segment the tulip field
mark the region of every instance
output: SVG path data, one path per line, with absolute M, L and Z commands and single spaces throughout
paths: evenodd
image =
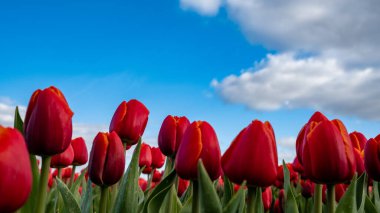
M 297 155 L 293 162 L 279 161 L 278 157 L 275 132 L 269 121 L 254 120 L 240 131 L 223 154 L 220 149 L 217 134 L 210 123 L 206 121 L 189 121 L 186 117 L 168 115 L 163 121 L 159 132 L 157 145 L 152 147 L 144 142 L 144 131 L 148 122 L 149 110 L 138 100 L 123 101 L 110 119 L 109 132 L 100 132 L 94 136 L 91 150 L 87 150 L 86 143 L 82 137 L 72 138 L 72 113 L 69 102 L 60 90 L 52 86 L 42 90 L 36 90 L 31 96 L 24 119 L 20 117 L 18 108 L 15 109 L 14 128 L 0 127 L 0 212 L 39 213 L 47 212 L 94 213 L 117 212 L 138 213 L 172 212 L 251 213 L 279 212 L 296 213 L 329 213 L 380 212 L 380 136 L 368 139 L 361 133 L 356 131 L 349 133 L 341 120 L 328 118 L 320 112 L 315 112 L 299 131 L 295 147 Z M 131 162 L 126 162 L 126 152 L 131 152 L 130 147 L 134 147 Z

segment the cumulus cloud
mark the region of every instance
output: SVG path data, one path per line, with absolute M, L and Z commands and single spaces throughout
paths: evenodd
M 283 137 L 279 139 L 277 139 L 278 158 L 279 164 L 282 164 L 282 160 L 284 160 L 288 163 L 294 162 L 293 161 L 296 155 L 295 146 L 296 138 L 291 136 L 287 136 L 289 137 Z
M 194 10 L 203 15 L 216 15 L 222 3 L 222 0 L 181 0 L 180 3 L 182 8 L 185 9 L 189 9 Z
M 268 55 L 266 59 L 258 63 L 253 67 L 242 71 L 241 75 L 231 75 L 226 77 L 220 81 L 214 79 L 211 84 L 218 94 L 226 101 L 232 103 L 239 103 L 247 106 L 252 109 L 259 110 L 268 111 L 280 109 L 308 108 L 330 112 L 342 115 L 354 115 L 363 118 L 376 120 L 380 120 L 380 98 L 380 88 L 377 86 L 380 81 L 380 71 L 373 68 L 353 69 L 345 69 L 343 65 L 334 59 L 322 59 L 317 57 L 297 58 L 295 54 L 289 53 L 274 55 Z

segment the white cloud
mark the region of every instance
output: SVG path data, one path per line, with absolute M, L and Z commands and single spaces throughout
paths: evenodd
M 316 57 L 302 58 L 297 58 L 293 53 L 285 53 L 276 55 L 268 55 L 267 59 L 260 62 L 253 67 L 242 71 L 241 75 L 232 75 L 228 76 L 219 82 L 214 79 L 211 84 L 222 98 L 228 102 L 235 103 L 239 103 L 247 106 L 252 109 L 267 111 L 280 109 L 307 108 L 330 112 L 342 115 L 352 115 L 369 119 L 380 120 L 380 98 L 380 88 L 377 83 L 380 82 L 380 75 L 379 71 L 373 68 L 359 69 L 345 69 L 343 65 L 336 60 L 332 59 L 324 59 Z
M 282 165 L 282 161 L 285 160 L 285 162 L 289 163 L 293 162 L 294 158 L 296 155 L 295 147 L 296 139 L 296 138 L 292 136 L 287 136 L 289 137 L 284 137 L 277 139 L 277 143 L 278 159 L 278 163 Z
M 216 15 L 222 3 L 222 0 L 181 0 L 180 3 L 182 8 L 185 9 L 189 9 L 194 10 L 203 15 Z

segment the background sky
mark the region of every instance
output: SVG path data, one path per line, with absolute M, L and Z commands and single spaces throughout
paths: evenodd
M 215 128 L 223 153 L 239 131 L 255 119 L 271 121 L 275 131 L 280 159 L 292 161 L 295 153 L 295 139 L 300 129 L 316 109 L 320 110 L 330 118 L 341 118 L 350 132 L 356 130 L 362 132 L 369 138 L 380 134 L 380 52 L 380 16 L 377 12 L 380 3 L 376 0 L 352 1 L 329 0 L 317 1 L 242 0 L 118 1 L 66 1 L 2 1 L 0 7 L 0 125 L 12 126 L 14 107 L 18 104 L 24 112 L 33 91 L 54 85 L 62 91 L 74 113 L 74 136 L 84 136 L 89 147 L 98 131 L 107 131 L 114 111 L 122 101 L 135 98 L 143 102 L 150 111 L 149 122 L 143 138 L 150 144 L 157 145 L 157 135 L 163 119 L 168 115 L 185 115 L 191 120 L 206 120 Z

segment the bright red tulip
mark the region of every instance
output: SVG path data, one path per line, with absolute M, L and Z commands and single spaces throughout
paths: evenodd
M 145 168 L 151 167 L 152 161 L 152 156 L 151 149 L 150 145 L 146 144 L 147 143 L 142 143 L 141 145 L 141 149 L 139 159 L 139 167 L 141 168 L 145 166 Z
M 356 131 L 349 134 L 352 144 L 356 162 L 356 170 L 358 174 L 358 176 L 362 175 L 365 170 L 364 163 L 364 148 L 367 141 L 366 137 L 361 133 Z
M 68 166 L 72 164 L 74 157 L 74 151 L 71 145 L 69 145 L 67 149 L 63 152 L 59 154 L 55 155 L 52 156 L 51 160 L 50 167 L 55 168 L 63 168 Z
M 265 212 L 266 211 L 268 211 L 270 209 L 272 201 L 272 191 L 271 187 L 267 187 L 262 193 L 262 200 Z
M 154 170 L 152 181 L 153 182 L 160 182 L 163 175 L 163 172 L 157 171 L 159 170 Z
M 150 174 L 153 170 L 153 169 L 150 165 L 149 167 L 145 167 L 142 172 L 144 174 Z
M 83 138 L 81 137 L 80 137 L 73 139 L 71 142 L 74 152 L 74 156 L 73 165 L 83 165 L 87 163 L 88 159 L 88 154 L 87 147 Z
M 165 161 L 165 156 L 158 147 L 152 147 L 151 150 L 152 158 L 152 162 L 151 166 L 154 168 L 160 168 L 164 165 Z
M 68 168 L 63 168 L 62 171 L 62 179 L 67 179 L 71 177 L 72 172 L 72 168 L 70 167 L 66 167 Z
M 91 181 L 100 186 L 109 186 L 114 184 L 118 182 L 122 176 L 124 171 L 125 163 L 125 157 L 123 144 L 118 136 L 114 131 L 110 133 L 98 133 L 94 140 L 90 156 L 89 167 L 89 174 Z
M 277 177 L 277 169 L 278 161 L 275 137 L 273 129 L 269 122 L 264 123 L 257 120 L 255 120 L 239 133 L 225 153 L 222 158 L 222 165 L 224 173 L 231 181 L 240 184 L 246 179 L 248 186 L 255 186 L 266 187 L 272 185 L 275 181 Z
M 345 126 L 341 121 L 336 119 L 331 121 L 327 120 L 319 121 L 313 121 L 309 123 L 305 131 L 305 135 L 303 143 L 302 156 L 302 162 L 306 177 L 317 183 L 334 184 L 345 182 L 351 180 L 356 170 L 356 162 L 351 142 Z
M 0 212 L 13 212 L 20 208 L 26 201 L 31 191 L 32 183 L 32 176 L 28 150 L 27 149 L 24 138 L 18 130 L 11 128 L 5 128 L 0 125 L 0 196 Z
M 110 132 L 115 131 L 119 136 L 122 139 L 123 143 L 127 143 L 127 145 L 133 145 L 137 143 L 139 139 L 143 134 L 145 130 L 148 120 L 149 110 L 145 107 L 146 106 L 137 100 L 133 99 L 128 102 L 124 101 L 119 105 L 114 114 L 111 122 L 109 130 Z
M 147 187 L 147 181 L 144 179 L 140 177 L 138 181 L 138 183 L 140 187 L 142 190 L 143 191 L 145 191 Z
M 165 119 L 162 124 L 159 134 L 158 139 L 158 144 L 163 154 L 167 156 L 171 156 L 175 155 L 178 149 L 181 142 L 183 136 L 186 130 L 190 124 L 189 120 L 184 116 L 182 117 L 173 116 L 169 115 Z
M 369 177 L 376 181 L 380 181 L 380 134 L 374 138 L 369 139 L 365 146 L 364 151 L 364 163 L 366 171 Z
M 61 153 L 66 150 L 70 143 L 72 135 L 72 120 L 73 112 L 71 111 L 65 98 L 61 91 L 54 87 L 50 87 L 43 90 L 38 90 L 34 92 L 30 100 L 26 113 L 24 127 L 25 137 L 29 152 L 32 154 L 43 156 L 50 156 Z
M 220 149 L 217 137 L 215 132 L 211 125 L 205 121 L 196 121 L 191 124 L 186 131 L 183 137 L 177 153 L 175 164 L 175 168 L 178 176 L 184 179 L 188 179 L 197 180 L 197 169 L 198 161 L 202 159 L 203 164 L 211 179 L 216 180 L 220 175 L 220 162 L 221 158 Z
M 178 190 L 177 193 L 178 197 L 181 197 L 183 194 L 187 189 L 190 183 L 190 181 L 182 179 L 183 178 L 179 178 L 178 186 Z

